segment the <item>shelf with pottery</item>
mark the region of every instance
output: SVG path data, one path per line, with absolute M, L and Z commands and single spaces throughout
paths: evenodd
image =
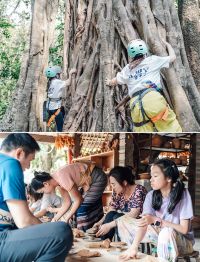
M 176 153 L 186 152 L 190 150 L 188 149 L 177 149 L 173 148 L 157 147 L 154 146 L 150 147 L 143 147 L 138 149 L 141 150 L 149 150 L 151 149 L 153 151 L 159 151 L 164 152 L 162 151 Z

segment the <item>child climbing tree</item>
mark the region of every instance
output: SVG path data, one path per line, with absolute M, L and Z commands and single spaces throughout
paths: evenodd
M 108 88 L 104 83 L 107 76 L 110 80 L 130 61 L 127 52 L 127 44 L 132 40 L 139 38 L 147 42 L 149 55 L 168 56 L 167 50 L 160 39 L 169 42 L 175 51 L 177 59 L 169 68 L 161 70 L 162 83 L 164 96 L 176 114 L 183 131 L 199 131 L 200 117 L 200 95 L 191 73 L 185 49 L 183 36 L 176 7 L 173 0 L 166 1 L 156 0 L 66 0 L 65 24 L 63 46 L 63 80 L 67 79 L 70 68 L 77 68 L 77 74 L 72 76 L 72 85 L 66 89 L 63 95 L 63 104 L 65 108 L 65 117 L 63 131 L 67 132 L 84 131 L 132 131 L 132 122 L 129 109 L 129 99 L 126 85 L 116 85 Z M 11 103 L 0 125 L 0 131 L 40 131 L 45 130 L 42 121 L 42 103 L 45 98 L 45 92 L 46 86 L 44 74 L 44 64 L 47 68 L 48 56 L 48 49 L 52 40 L 52 30 L 45 30 L 50 27 L 54 29 L 54 18 L 56 14 L 57 6 L 57 0 L 43 1 L 35 0 L 32 21 L 32 28 L 39 28 L 40 32 L 44 32 L 43 36 L 37 32 L 41 45 L 37 46 L 33 29 L 30 37 L 34 50 L 28 53 L 30 46 L 25 50 L 24 63 L 25 79 L 22 72 Z M 45 15 L 40 16 L 40 24 L 34 14 L 40 7 L 44 7 L 43 11 Z M 51 10 L 51 16 L 47 15 L 47 10 Z M 56 5 L 53 9 L 51 4 Z

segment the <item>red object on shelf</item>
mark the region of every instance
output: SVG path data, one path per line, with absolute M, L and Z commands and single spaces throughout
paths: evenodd
M 69 148 L 67 151 L 68 163 L 69 164 L 73 163 L 72 162 L 72 152 Z

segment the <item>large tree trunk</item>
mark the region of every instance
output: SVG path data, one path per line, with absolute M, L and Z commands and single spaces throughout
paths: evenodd
M 191 71 L 197 88 L 200 93 L 200 73 L 199 75 L 200 69 L 200 34 L 199 13 L 199 0 L 179 0 L 178 3 L 178 12 L 182 30 L 183 34 L 186 52 Z
M 49 48 L 52 43 L 58 6 L 58 0 L 32 0 L 32 14 L 31 33 L 28 37 L 25 50 L 19 79 L 13 95 L 12 100 L 0 125 L 0 131 L 16 131 L 20 132 L 33 131 L 44 131 L 42 112 L 43 110 L 43 102 L 46 98 L 45 88 L 46 90 L 46 81 L 45 70 L 48 65 L 49 53 Z
M 168 41 L 174 49 L 178 58 L 169 69 L 162 69 L 163 87 L 166 98 L 173 107 L 177 115 L 177 117 L 184 131 L 199 131 L 200 115 L 200 96 L 191 73 L 186 55 L 182 33 L 178 16 L 173 0 L 166 1 L 158 0 L 145 1 L 145 9 L 144 6 L 144 0 L 100 0 L 80 1 L 76 2 L 67 0 L 71 21 L 67 20 L 71 27 L 71 31 L 76 32 L 78 29 L 78 19 L 81 8 L 81 3 L 88 6 L 82 25 L 85 29 L 83 34 L 77 39 L 72 33 L 68 40 L 69 59 L 66 66 L 65 62 L 63 66 L 66 70 L 67 66 L 71 68 L 77 65 L 78 72 L 73 81 L 72 88 L 68 90 L 66 113 L 63 131 L 126 131 L 132 129 L 132 124 L 127 106 L 122 106 L 115 110 L 115 108 L 119 102 L 127 93 L 126 87 L 118 85 L 112 88 L 106 87 L 104 83 L 106 77 L 113 78 L 117 72 L 127 64 L 128 58 L 126 48 L 129 41 L 138 38 L 145 40 L 145 14 L 147 22 L 146 28 L 149 53 L 161 56 L 166 56 L 168 55 L 161 41 L 162 38 Z
M 168 54 L 162 43 L 161 39 L 167 40 L 175 50 L 177 59 L 170 68 L 161 70 L 163 89 L 167 101 L 171 104 L 184 131 L 192 132 L 199 131 L 200 117 L 200 96 L 192 75 L 190 69 L 186 53 L 180 24 L 177 11 L 172 0 L 165 1 L 160 0 L 127 0 L 66 0 L 66 18 L 63 49 L 63 80 L 67 77 L 69 70 L 75 66 L 78 70 L 76 75 L 73 75 L 71 87 L 67 89 L 63 96 L 65 108 L 64 132 L 87 131 L 115 131 L 115 132 L 132 130 L 132 122 L 128 105 L 126 86 L 117 85 L 111 88 L 104 85 L 105 77 L 113 78 L 129 61 L 126 48 L 129 41 L 137 38 L 146 39 L 146 31 L 149 55 L 153 54 L 166 57 Z M 33 13 L 33 23 L 31 35 L 30 52 L 28 59 L 28 66 L 19 98 L 15 101 L 15 96 L 10 104 L 15 103 L 20 106 L 11 107 L 7 112 L 0 127 L 1 131 L 42 131 L 42 103 L 45 97 L 44 93 L 45 85 L 44 70 L 48 60 L 48 49 L 51 43 L 53 30 L 48 30 L 48 41 L 47 34 L 35 34 L 34 28 L 47 29 L 50 23 L 46 16 L 44 0 L 40 4 L 40 11 L 45 15 L 36 17 Z M 57 0 L 51 0 L 52 15 L 54 18 L 57 8 Z M 118 104 L 123 98 L 127 102 L 123 105 Z M 45 40 L 45 48 L 43 48 L 42 40 L 43 35 Z M 35 39 L 39 45 L 32 44 Z M 54 21 L 53 17 L 51 23 L 53 29 Z

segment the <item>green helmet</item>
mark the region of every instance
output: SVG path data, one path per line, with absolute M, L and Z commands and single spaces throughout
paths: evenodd
M 57 73 L 61 74 L 62 72 L 62 71 L 61 67 L 57 66 L 49 66 L 46 70 L 45 72 L 47 77 L 50 78 L 55 77 Z
M 131 40 L 133 41 L 129 42 L 127 49 L 128 49 L 128 55 L 132 58 L 133 58 L 138 54 L 147 54 L 148 50 L 147 51 L 147 47 L 144 41 L 140 39 L 135 39 L 137 40 Z

